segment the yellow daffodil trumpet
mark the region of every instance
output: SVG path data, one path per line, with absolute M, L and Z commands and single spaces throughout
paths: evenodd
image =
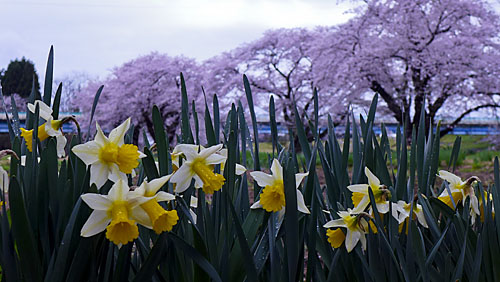
M 258 171 L 250 172 L 250 174 L 254 179 L 258 185 L 264 187 L 260 195 L 260 199 L 251 206 L 252 209 L 261 208 L 265 209 L 268 212 L 280 212 L 284 210 L 286 204 L 285 199 L 283 177 L 283 169 L 278 160 L 274 159 L 271 166 L 271 175 Z M 307 214 L 311 213 L 310 212 L 305 204 L 303 195 L 298 188 L 303 179 L 309 174 L 307 173 L 299 173 L 294 176 L 296 181 L 297 207 L 298 211 Z

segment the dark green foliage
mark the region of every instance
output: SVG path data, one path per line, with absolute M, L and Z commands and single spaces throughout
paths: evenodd
M 16 59 L 16 60 L 10 62 L 6 70 L 0 73 L 0 78 L 2 89 L 4 95 L 18 94 L 22 97 L 26 98 L 30 96 L 32 89 L 32 85 L 34 82 L 34 88 L 37 94 L 40 95 L 40 87 L 37 74 L 35 68 L 34 64 L 29 60 L 23 57 L 21 60 Z

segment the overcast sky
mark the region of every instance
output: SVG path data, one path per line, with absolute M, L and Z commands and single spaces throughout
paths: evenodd
M 202 60 L 235 47 L 244 42 L 256 39 L 267 29 L 285 27 L 313 27 L 319 25 L 333 25 L 346 21 L 351 15 L 345 12 L 350 9 L 349 4 L 337 4 L 337 0 L 276 0 L 272 1 L 254 0 L 179 0 L 175 1 L 145 0 L 138 1 L 126 0 L 50 0 L 46 1 L 28 0 L 0 0 L 0 69 L 5 68 L 11 60 L 25 56 L 34 62 L 39 76 L 43 77 L 50 45 L 54 45 L 55 53 L 55 78 L 72 71 L 83 71 L 93 75 L 104 76 L 114 67 L 134 58 L 155 51 L 172 55 L 184 55 Z

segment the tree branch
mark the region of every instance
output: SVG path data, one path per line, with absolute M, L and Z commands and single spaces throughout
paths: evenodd
M 467 115 L 475 111 L 477 111 L 483 108 L 500 108 L 500 105 L 498 104 L 483 104 L 470 109 L 469 109 L 463 113 L 450 124 L 444 129 L 443 128 L 440 132 L 441 136 L 443 136 L 451 132 L 460 121 Z

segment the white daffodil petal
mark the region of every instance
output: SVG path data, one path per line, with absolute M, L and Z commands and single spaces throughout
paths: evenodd
M 99 151 L 101 147 L 97 142 L 93 141 L 89 141 L 88 143 L 82 144 L 77 145 L 72 148 L 73 153 L 81 159 L 86 165 L 90 165 L 98 161 L 99 161 Z
M 108 138 L 105 136 L 101 128 L 97 122 L 96 123 L 96 134 L 94 140 L 94 142 L 97 142 L 101 147 L 105 145 L 110 142 L 109 141 Z
M 211 156 L 215 153 L 221 150 L 223 146 L 222 144 L 218 144 L 201 150 L 199 154 L 199 156 L 205 159 L 210 156 Z
M 102 163 L 98 162 L 93 164 L 92 164 L 90 172 L 90 184 L 95 183 L 98 189 L 99 189 L 104 185 L 108 178 L 109 169 L 107 165 L 106 165 Z
M 151 220 L 149 216 L 140 206 L 135 206 L 137 207 L 132 208 L 131 213 L 131 218 L 140 224 L 147 228 L 152 229 L 152 224 Z
M 359 214 L 359 213 L 364 211 L 367 206 L 369 205 L 370 201 L 369 196 L 367 195 L 365 195 L 355 208 L 352 211 L 353 214 Z
M 121 179 L 121 180 L 126 181 L 128 180 L 126 174 L 120 171 L 118 165 L 114 163 L 113 163 L 109 165 L 108 168 L 110 171 L 110 173 L 108 175 L 109 179 L 114 182 L 116 182 Z
M 127 193 L 129 190 L 128 185 L 123 181 L 122 180 L 118 180 L 118 181 L 114 183 L 108 193 L 108 197 L 111 201 L 115 202 L 116 201 L 126 201 L 127 199 Z
M 347 229 L 347 235 L 345 241 L 347 251 L 350 252 L 353 250 L 359 240 L 360 236 L 360 233 L 357 231 L 352 231 L 349 229 Z
M 39 116 L 45 120 L 47 121 L 48 120 L 52 118 L 52 109 L 46 104 L 42 101 L 41 100 L 37 100 L 36 99 L 35 104 L 28 103 L 28 105 L 27 106 L 30 112 L 35 113 L 36 107 L 37 104 L 39 107 Z
M 5 191 L 8 189 L 9 185 L 9 177 L 7 172 L 0 166 L 0 191 Z
M 235 171 L 236 175 L 241 175 L 245 173 L 246 172 L 246 168 L 242 165 L 238 164 L 236 164 L 236 168 Z
M 197 216 L 195 212 L 193 210 L 189 210 L 191 216 L 194 222 L 192 223 L 195 224 L 197 223 Z
M 254 209 L 262 208 L 262 206 L 260 203 L 260 201 L 261 200 L 257 201 L 253 204 L 251 204 L 253 205 L 249 208 Z
M 365 234 L 360 233 L 360 241 L 362 246 L 362 250 L 366 250 L 366 239 Z
M 184 181 L 189 178 L 189 181 L 193 176 L 193 175 L 190 168 L 188 163 L 185 163 L 171 176 L 170 181 L 173 183 L 178 183 L 182 181 Z
M 271 164 L 271 169 L 270 169 L 274 178 L 274 179 L 278 179 L 282 180 L 283 178 L 283 169 L 278 160 L 277 159 L 273 159 L 272 166 Z
M 108 138 L 110 142 L 114 143 L 120 146 L 124 144 L 124 137 L 128 130 L 130 126 L 131 119 L 129 118 L 126 120 L 121 124 L 117 127 L 113 129 L 110 133 Z
M 111 220 L 107 215 L 107 211 L 95 210 L 91 213 L 91 214 L 86 222 L 82 228 L 81 232 L 81 236 L 84 237 L 89 237 L 104 231 Z
M 132 198 L 141 196 L 145 196 L 146 192 L 146 190 L 145 186 L 146 180 L 144 180 L 142 184 L 134 190 L 129 192 L 128 194 L 128 198 Z
M 104 195 L 93 193 L 89 193 L 87 194 L 81 195 L 82 200 L 91 208 L 95 210 L 103 210 L 103 211 L 107 210 L 112 206 L 112 202 Z
M 462 182 L 461 178 L 454 174 L 444 170 L 440 170 L 438 176 L 444 180 L 448 181 L 451 185 L 449 186 L 453 186 Z
M 200 145 L 190 144 L 179 144 L 177 145 L 176 145 L 173 151 L 173 153 L 180 153 L 186 150 L 192 151 L 196 151 L 197 153 L 200 149 L 200 151 L 204 149 L 204 147 Z
M 353 184 L 355 185 L 350 185 L 346 187 L 352 192 L 358 192 L 360 193 L 367 194 L 368 189 L 369 185 L 367 184 Z
M 158 178 L 151 180 L 153 181 L 148 182 L 144 182 L 140 185 L 143 186 L 143 184 L 146 189 L 146 194 L 151 195 L 156 194 L 156 193 L 161 187 L 165 185 L 166 182 L 171 178 L 172 174 Z
M 480 214 L 478 204 L 479 206 L 478 199 L 475 195 L 471 195 L 470 198 L 470 207 L 475 214 L 478 215 Z
M 136 197 L 128 197 L 129 191 L 128 191 L 126 192 L 125 193 L 126 201 L 128 205 L 128 206 L 132 208 L 143 204 L 151 200 L 154 200 L 154 197 L 140 197 L 142 196 Z M 128 190 L 128 185 L 124 185 L 125 186 Z
M 177 170 L 171 178 L 170 180 L 172 183 L 176 183 L 175 191 L 173 192 L 180 193 L 181 193 L 188 189 L 191 182 L 192 177 L 193 179 L 193 175 L 190 171 L 190 168 L 188 167 L 184 164 Z
M 332 220 L 323 225 L 324 228 L 341 227 L 347 227 L 343 219 L 341 218 L 339 219 Z
M 196 174 L 194 174 L 193 177 L 195 180 L 195 188 L 202 188 L 204 184 L 201 178 Z
M 301 192 L 297 188 L 297 203 L 298 211 L 299 211 L 306 214 L 310 214 L 310 212 L 305 204 L 304 198 Z
M 295 174 L 296 187 L 297 189 L 300 185 L 300 184 L 306 176 L 308 176 L 309 173 L 307 172 L 305 173 L 299 173 Z
M 273 185 L 275 180 L 274 175 L 272 175 L 266 174 L 260 171 L 252 171 L 254 172 L 250 172 L 250 174 L 255 181 L 257 181 L 257 184 L 262 187 L 264 187 L 268 185 Z
M 57 130 L 52 127 L 52 123 L 51 123 L 53 119 L 51 117 L 45 124 L 45 131 L 47 134 L 48 135 L 54 137 L 61 135 L 62 135 L 61 131 L 59 130 Z
M 420 224 L 426 228 L 428 228 L 428 225 L 426 221 L 425 216 L 422 210 L 420 210 L 420 211 L 416 213 L 417 218 Z
M 372 186 L 380 186 L 380 182 L 378 178 L 367 168 L 369 167 L 365 167 L 365 174 L 368 179 L 369 185 Z
M 191 195 L 190 202 L 190 207 L 195 208 L 197 208 L 198 203 L 198 199 L 196 197 L 192 196 Z
M 386 213 L 389 211 L 389 202 L 387 201 L 383 203 L 376 203 L 377 208 L 379 213 L 385 214 Z
M 175 196 L 171 194 L 164 191 L 159 191 L 156 195 L 156 201 L 159 202 L 166 201 L 170 201 L 175 199 Z
M 207 164 L 219 164 L 226 161 L 226 157 L 217 154 L 213 154 L 206 157 L 205 162 Z
M 395 203 L 391 203 L 392 205 L 392 215 L 397 221 L 398 219 L 398 223 L 400 223 L 402 222 L 399 222 L 398 207 L 399 206 Z
M 56 136 L 57 149 L 57 153 L 58 157 L 62 158 L 65 157 L 65 148 L 67 141 L 63 134 Z

